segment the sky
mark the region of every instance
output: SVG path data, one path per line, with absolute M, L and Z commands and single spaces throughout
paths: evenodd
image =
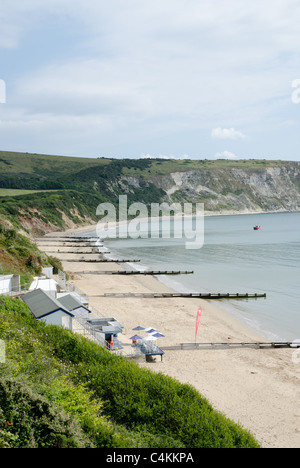
M 84 157 L 206 159 L 275 159 L 300 161 L 299 137 L 300 131 L 300 0 L 165 0 L 42 0 L 0 0 L 0 150 Z

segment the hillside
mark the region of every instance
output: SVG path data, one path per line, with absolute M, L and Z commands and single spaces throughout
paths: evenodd
M 249 433 L 220 414 L 191 386 L 182 384 L 172 378 L 143 369 L 137 365 L 110 353 L 89 340 L 60 327 L 48 326 L 34 319 L 24 303 L 17 299 L 0 299 L 0 338 L 6 343 L 6 362 L 0 365 L 0 448 L 127 448 L 247 448 L 255 448 L 259 445 Z
M 22 235 L 13 229 L 9 229 L 0 223 L 0 275 L 11 274 L 16 274 L 21 276 L 21 286 L 31 282 L 34 276 L 38 275 L 42 272 L 42 267 L 52 265 L 57 270 L 58 268 L 62 270 L 63 268 L 60 261 L 56 258 L 47 256 L 47 255 L 39 250 L 35 244 L 31 242 L 28 238 Z
M 294 162 L 255 160 L 227 161 L 192 160 L 112 159 L 93 159 L 19 153 L 0 152 L 0 218 L 9 222 L 11 227 L 22 229 L 26 234 L 42 235 L 47 232 L 69 228 L 79 225 L 97 222 L 96 209 L 100 203 L 109 202 L 117 205 L 119 196 L 127 194 L 129 203 L 140 202 L 147 204 L 165 202 L 170 203 L 177 202 L 204 203 L 206 214 L 215 214 L 290 211 L 300 211 L 300 163 Z
M 25 304 L 17 299 L 0 298 L 0 340 L 4 340 L 6 347 L 6 362 L 0 365 L 0 447 L 36 447 L 151 448 L 258 447 L 257 443 L 249 433 L 219 413 L 192 387 L 160 374 L 153 373 L 110 353 L 88 340 L 67 330 L 37 322 L 31 315 Z M 45 257 L 34 245 L 30 237 L 48 232 L 97 221 L 96 208 L 102 202 L 118 203 L 118 195 L 127 194 L 130 202 L 143 202 L 149 205 L 154 202 L 204 202 L 206 210 L 212 212 L 231 210 L 238 212 L 263 210 L 268 211 L 300 209 L 300 167 L 298 163 L 274 161 L 202 161 L 89 159 L 1 152 L 0 157 L 0 265 L 2 272 L 19 272 L 24 280 L 39 272 L 42 264 L 56 264 L 56 259 Z
M 128 194 L 128 203 L 139 202 L 147 204 L 166 202 L 203 202 L 207 213 L 293 211 L 300 211 L 300 163 L 296 162 L 253 160 L 230 161 L 188 160 L 117 159 L 113 160 L 104 158 L 94 159 L 31 154 L 0 152 L 0 214 L 17 227 L 21 226 L 35 235 L 84 223 L 97 221 L 96 210 L 99 203 L 110 202 L 117 204 L 119 195 Z

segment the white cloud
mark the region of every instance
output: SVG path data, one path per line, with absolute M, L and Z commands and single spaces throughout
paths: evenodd
M 215 155 L 215 159 L 228 159 L 233 160 L 237 159 L 237 157 L 234 153 L 227 151 L 222 151 L 224 152 L 220 152 Z
M 229 139 L 233 140 L 246 138 L 245 137 L 245 136 L 242 132 L 238 131 L 233 128 L 222 128 L 218 127 L 218 128 L 213 129 L 211 134 L 212 138 L 217 139 Z
M 9 82 L 9 70 L 1 69 L 0 76 L 9 84 L 9 99 L 5 110 L 11 106 L 9 117 L 2 107 L 0 116 L 4 126 L 7 119 L 11 126 L 14 119 L 12 105 L 16 107 L 15 120 L 20 123 L 18 110 L 22 108 L 24 122 L 36 122 L 37 117 L 44 124 L 45 132 L 40 134 L 40 140 L 44 139 L 50 124 L 53 143 L 57 134 L 66 134 L 66 146 L 78 137 L 81 127 L 83 136 L 92 122 L 88 144 L 96 150 L 105 137 L 107 148 L 126 143 L 131 154 L 140 154 L 145 147 L 158 154 L 162 147 L 168 153 L 177 152 L 176 143 L 182 137 L 184 151 L 205 154 L 206 149 L 199 146 L 199 130 L 212 131 L 211 135 L 213 139 L 238 140 L 246 136 L 234 127 L 255 129 L 263 132 L 266 124 L 282 119 L 283 102 L 291 103 L 291 81 L 299 76 L 299 40 L 300 6 L 295 0 L 253 0 L 240 6 L 240 0 L 189 0 L 188 4 L 183 0 L 126 0 L 96 1 L 70 0 L 0 0 L 0 48 L 14 48 L 13 83 Z M 43 60 L 35 62 L 33 55 L 38 51 Z M 163 138 L 170 140 L 170 147 L 160 145 Z M 57 25 L 59 29 L 58 40 L 54 32 Z M 222 127 L 216 128 L 216 115 Z M 294 118 L 286 113 L 285 120 Z M 17 131 L 13 143 L 19 136 Z M 56 56 L 56 50 L 63 53 Z

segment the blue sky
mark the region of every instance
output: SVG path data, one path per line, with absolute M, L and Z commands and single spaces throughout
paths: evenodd
M 5 104 L 0 90 L 0 149 L 88 157 L 163 157 L 201 159 L 227 158 L 232 159 L 254 158 L 300 160 L 299 142 L 300 116 L 300 0 L 253 0 L 249 2 L 238 0 L 113 0 L 106 2 L 99 0 L 0 0 L 0 80 L 6 84 Z

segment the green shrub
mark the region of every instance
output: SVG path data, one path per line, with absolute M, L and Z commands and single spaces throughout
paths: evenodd
M 35 320 L 25 304 L 19 300 L 5 298 L 0 300 L 0 339 L 5 340 L 7 356 L 6 363 L 0 367 L 0 432 L 0 444 L 13 446 L 64 447 L 89 446 L 113 448 L 128 447 L 152 448 L 259 447 L 257 443 L 249 433 L 220 414 L 191 386 L 183 384 L 169 377 L 154 373 L 109 352 L 87 339 L 68 330 L 55 326 L 47 326 L 42 322 Z M 12 420 L 14 425 L 5 427 Z
M 134 428 L 141 431 L 146 430 L 150 433 L 178 441 L 186 447 L 253 447 L 258 445 L 250 434 L 214 410 L 208 402 L 191 386 L 184 385 L 169 377 L 146 370 L 140 368 L 136 365 L 101 349 L 95 344 L 84 339 L 75 337 L 69 332 L 59 330 L 52 327 L 47 329 L 47 334 L 54 346 L 56 356 L 61 359 L 69 361 L 76 366 L 78 381 L 83 382 L 93 391 L 95 396 L 105 401 L 104 414 L 119 424 L 126 426 L 128 430 Z
M 25 384 L 8 379 L 0 378 L 0 427 L 4 428 L 9 423 L 9 433 L 5 433 L 5 429 L 2 429 L 2 443 L 6 441 L 12 443 L 12 448 L 78 448 L 90 445 L 81 428 L 71 416 L 55 408 L 44 398 L 36 394 L 28 387 Z

